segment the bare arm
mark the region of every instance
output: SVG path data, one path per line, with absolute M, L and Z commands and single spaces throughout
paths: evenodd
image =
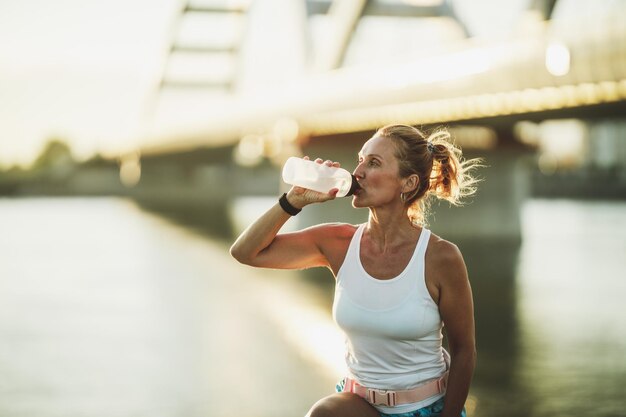
M 321 247 L 324 240 L 325 225 L 316 226 L 293 233 L 278 234 L 281 228 L 290 217 L 277 203 L 247 228 L 238 238 L 232 246 L 230 250 L 231 255 L 240 262 L 251 266 L 282 269 L 299 269 L 318 266 L 328 266 L 328 262 Z M 295 208 L 301 208 L 310 204 L 334 199 L 338 189 L 333 189 L 327 194 L 320 193 L 299 187 L 294 187 L 287 193 L 287 199 Z M 339 166 L 339 164 L 326 161 L 327 165 Z M 320 159 L 315 162 L 322 163 Z
M 277 203 L 251 225 L 242 233 L 231 247 L 230 252 L 233 257 L 240 262 L 251 266 L 281 269 L 300 269 L 310 267 L 327 265 L 326 260 L 318 244 L 319 229 L 324 227 L 319 226 L 292 233 L 278 234 L 279 230 L 290 217 Z
M 439 308 L 442 319 L 445 324 L 451 357 L 451 363 L 447 389 L 444 405 L 441 417 L 458 417 L 466 401 L 476 361 L 474 318 L 472 295 L 466 268 L 461 253 L 455 245 L 445 241 L 437 243 L 439 254 L 436 258 L 435 265 L 440 272 L 438 281 L 439 295 Z

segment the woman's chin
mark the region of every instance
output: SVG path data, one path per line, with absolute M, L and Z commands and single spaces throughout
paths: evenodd
M 363 200 L 361 196 L 354 194 L 352 200 L 352 206 L 355 208 L 360 208 L 365 207 L 367 206 L 363 204 Z

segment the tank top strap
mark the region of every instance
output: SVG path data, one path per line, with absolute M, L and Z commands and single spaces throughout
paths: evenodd
M 361 256 L 359 255 L 360 247 L 360 243 L 366 224 L 364 223 L 358 226 L 352 238 L 349 246 L 348 253 L 354 256 Z
M 359 255 L 360 243 L 363 232 L 365 227 L 365 223 L 358 226 L 351 240 L 347 251 L 341 266 L 337 274 L 336 280 L 339 282 L 342 280 L 344 270 L 347 266 L 352 265 L 356 265 L 359 260 Z
M 422 227 L 422 233 L 421 231 L 420 236 L 416 245 L 415 252 L 416 258 L 423 260 L 425 256 L 426 251 L 431 234 L 431 230 Z

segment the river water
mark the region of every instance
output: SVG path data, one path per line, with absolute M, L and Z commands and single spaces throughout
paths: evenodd
M 626 401 L 624 397 L 626 382 L 626 324 L 625 318 L 626 280 L 626 203 L 616 203 L 538 200 L 527 202 L 522 211 L 523 242 L 513 272 L 514 281 L 509 285 L 499 286 L 498 291 L 474 291 L 478 319 L 494 325 L 489 328 L 478 322 L 479 361 L 473 393 L 481 416 L 626 416 Z M 491 286 L 499 277 L 495 274 L 491 276 L 473 276 L 481 289 Z M 481 344 L 487 348 L 480 351 Z
M 226 254 L 228 240 L 227 213 L 212 213 L 219 238 L 187 217 L 183 228 L 171 223 L 174 213 L 166 219 L 123 199 L 104 198 L 84 199 L 0 199 L 0 416 L 236 416 L 301 416 L 316 398 L 326 394 L 339 371 L 335 361 L 342 355 L 330 320 L 331 284 L 318 286 L 310 273 L 262 272 L 237 266 Z M 529 200 L 522 209 L 522 247 L 509 248 L 487 242 L 460 244 L 470 272 L 476 306 L 478 363 L 467 408 L 471 417 L 626 416 L 626 353 L 626 203 L 553 200 Z M 275 308 L 290 299 L 288 315 Z M 229 389 L 244 381 L 255 389 Z M 297 341 L 310 340 L 304 348 Z

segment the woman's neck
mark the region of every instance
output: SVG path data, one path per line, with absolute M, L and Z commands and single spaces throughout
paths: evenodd
M 367 228 L 370 239 L 378 246 L 382 248 L 390 247 L 410 241 L 414 240 L 420 228 L 412 223 L 407 214 L 407 210 L 403 208 L 401 211 L 397 209 L 370 209 L 370 213 Z

